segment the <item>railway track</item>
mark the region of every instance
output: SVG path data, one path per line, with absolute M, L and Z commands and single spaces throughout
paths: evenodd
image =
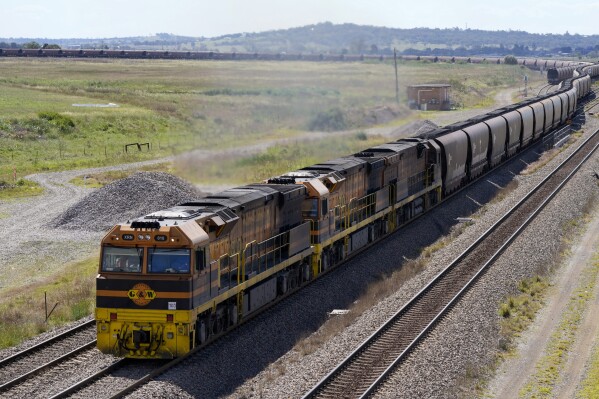
M 597 130 L 571 155 L 555 169 L 524 198 L 509 211 L 482 236 L 440 273 L 402 308 L 304 396 L 304 398 L 363 398 L 372 395 L 395 368 L 407 359 L 409 354 L 426 336 L 459 299 L 478 279 L 487 269 L 557 193 L 599 146 L 599 130 Z
M 590 115 L 594 115 L 597 111 L 597 107 L 599 104 L 599 98 L 597 98 L 597 93 L 598 95 L 599 90 L 593 90 L 592 94 L 596 97 L 584 105 L 584 110 L 590 114 Z
M 169 362 L 162 360 L 138 360 L 121 358 L 107 367 L 75 383 L 66 389 L 50 397 L 50 399 L 55 399 L 71 397 L 98 397 L 102 393 L 109 393 L 104 397 L 115 398 L 122 397 L 153 378 L 159 375 L 185 358 L 176 359 Z
M 47 370 L 67 361 L 75 356 L 93 348 L 96 342 L 95 337 L 95 321 L 91 320 L 64 332 L 6 358 L 0 360 L 0 394 L 10 393 L 11 389 L 27 382 Z
M 95 320 L 91 320 L 4 359 L 0 360 L 0 398 L 25 397 L 29 396 L 38 397 L 64 398 L 80 392 L 84 394 L 87 387 L 97 384 L 109 384 L 102 392 L 128 392 L 146 381 L 163 372 L 164 361 L 133 361 L 129 359 L 119 359 L 111 363 L 87 377 L 78 371 L 79 365 L 92 363 L 97 355 L 95 333 L 96 335 Z M 72 384 L 68 389 L 54 388 L 54 383 L 64 386 L 64 379 L 72 380 Z M 167 364 L 170 369 L 178 361 L 173 361 Z M 126 377 L 115 380 L 117 373 Z

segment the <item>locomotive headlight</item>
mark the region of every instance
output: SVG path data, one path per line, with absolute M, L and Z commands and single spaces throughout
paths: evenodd
M 141 234 L 139 234 L 138 237 L 139 240 L 143 240 L 144 238 L 145 237 Z
M 151 238 L 152 237 L 148 234 L 146 234 L 145 237 L 146 240 L 150 240 Z
M 167 332 L 167 339 L 171 339 L 171 341 L 174 337 L 174 333 L 172 332 Z

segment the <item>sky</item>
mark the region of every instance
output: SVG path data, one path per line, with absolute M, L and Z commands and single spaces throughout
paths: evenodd
M 233 33 L 254 32 L 295 27 L 329 21 L 333 23 L 350 23 L 398 28 L 428 27 L 433 28 L 463 28 L 493 30 L 523 30 L 534 33 L 564 33 L 588 35 L 599 34 L 596 18 L 599 14 L 599 0 L 504 0 L 498 1 L 476 0 L 231 0 L 44 0 L 0 0 L 1 19 L 0 38 L 102 38 L 151 35 L 161 33 L 200 37 L 211 37 Z

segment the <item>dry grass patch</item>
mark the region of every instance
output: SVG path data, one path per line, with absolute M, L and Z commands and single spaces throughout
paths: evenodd
M 573 132 L 570 136 L 569 140 L 562 146 L 558 148 L 553 148 L 547 151 L 543 152 L 538 160 L 528 165 L 521 173 L 523 175 L 527 175 L 535 173 L 536 171 L 544 166 L 555 158 L 559 154 L 577 141 L 581 137 L 583 132 Z
M 510 194 L 518 188 L 519 184 L 518 180 L 513 179 L 506 186 L 501 189 L 489 203 L 494 204 L 502 201 Z
M 500 327 L 500 332 L 501 336 L 499 345 L 501 350 L 500 358 L 513 353 L 515 338 L 528 328 L 534 319 L 535 315 L 544 303 L 545 294 L 549 285 L 548 281 L 544 278 L 540 276 L 522 280 L 518 284 L 518 290 L 520 294 L 508 297 L 506 301 L 500 305 L 499 314 L 501 316 Z
M 97 258 L 94 258 L 66 265 L 58 275 L 52 276 L 38 282 L 17 288 L 8 289 L 0 294 L 0 348 L 5 348 L 17 345 L 26 339 L 66 323 L 80 319 L 91 314 L 95 304 L 95 276 L 97 268 Z M 46 323 L 45 317 L 44 292 L 48 295 L 48 313 L 56 303 L 58 304 Z

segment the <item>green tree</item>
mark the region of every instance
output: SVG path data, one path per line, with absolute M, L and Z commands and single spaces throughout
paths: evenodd
M 41 48 L 40 44 L 34 41 L 32 41 L 23 44 L 23 48 L 28 49 L 37 49 Z
M 509 55 L 504 58 L 504 63 L 508 65 L 517 65 L 518 63 L 517 59 L 513 55 Z

